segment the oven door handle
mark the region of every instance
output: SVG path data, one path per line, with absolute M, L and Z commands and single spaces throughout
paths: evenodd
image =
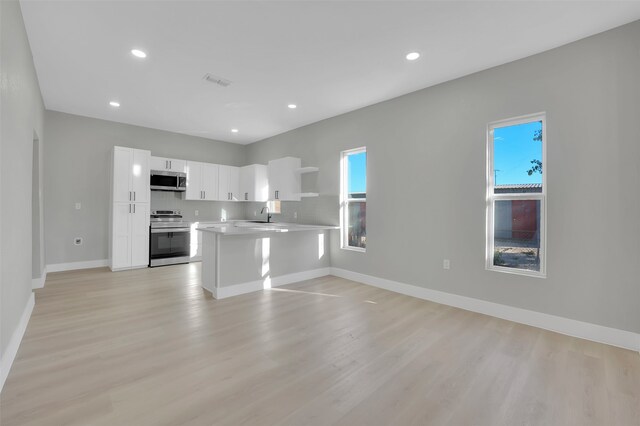
M 160 233 L 169 233 L 190 232 L 192 228 L 154 228 L 156 229 L 151 229 L 151 233 L 153 234 Z

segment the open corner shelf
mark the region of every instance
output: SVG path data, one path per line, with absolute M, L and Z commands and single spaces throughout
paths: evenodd
M 300 167 L 302 168 L 297 168 L 295 171 L 296 173 L 301 174 L 310 173 L 319 171 L 319 168 L 317 167 Z

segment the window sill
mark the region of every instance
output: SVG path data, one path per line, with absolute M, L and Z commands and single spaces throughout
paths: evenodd
M 343 250 L 352 251 L 356 252 L 365 253 L 367 249 L 363 248 L 353 247 L 348 246 L 344 246 L 340 248 Z
M 487 266 L 485 270 L 496 272 L 506 273 L 516 275 L 545 279 L 547 278 L 546 273 L 539 272 L 521 269 L 501 267 L 491 265 L 493 266 Z

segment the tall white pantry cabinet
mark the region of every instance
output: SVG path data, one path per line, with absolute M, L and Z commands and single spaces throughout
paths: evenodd
M 150 151 L 115 146 L 113 152 L 111 191 L 112 208 L 111 212 L 110 267 L 112 271 L 145 267 L 149 265 L 149 230 L 150 208 L 150 184 L 149 180 L 151 155 Z

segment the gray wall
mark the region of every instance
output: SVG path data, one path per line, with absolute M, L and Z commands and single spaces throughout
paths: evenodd
M 43 120 L 44 108 L 18 1 L 4 0 L 0 2 L 0 102 L 1 106 L 0 121 L 0 161 L 1 165 L 0 178 L 0 219 L 0 251 L 1 255 L 0 282 L 0 351 L 4 353 L 32 293 L 32 184 L 33 140 L 35 131 L 43 144 Z
M 47 137 L 45 148 L 44 191 L 47 264 L 108 259 L 108 234 L 110 161 L 113 145 L 151 150 L 153 155 L 238 166 L 245 163 L 244 146 L 107 121 L 50 111 L 45 113 L 45 126 Z M 193 219 L 196 207 L 200 210 L 199 220 L 219 219 L 223 209 L 230 211 L 229 219 L 244 215 L 241 207 L 224 207 L 232 203 L 205 202 L 186 202 L 175 199 L 174 194 L 162 195 L 153 193 L 151 201 L 151 208 L 182 208 L 187 219 Z M 75 246 L 72 239 L 76 236 L 83 236 L 83 246 Z M 81 210 L 75 210 L 75 202 L 81 202 Z
M 317 123 L 248 146 L 247 163 L 263 162 L 286 155 L 301 156 L 304 165 L 320 166 L 315 184 L 326 202 L 335 204 L 339 183 L 339 152 L 364 145 L 368 151 L 367 253 L 340 250 L 335 232 L 331 239 L 331 266 L 411 284 L 640 333 L 640 219 L 640 167 L 640 21 L 563 47 Z M 485 271 L 485 147 L 487 122 L 543 111 L 547 111 L 548 235 L 547 280 Z M 451 271 L 442 270 L 442 260 L 451 258 Z M 296 209 L 317 201 L 304 200 Z

